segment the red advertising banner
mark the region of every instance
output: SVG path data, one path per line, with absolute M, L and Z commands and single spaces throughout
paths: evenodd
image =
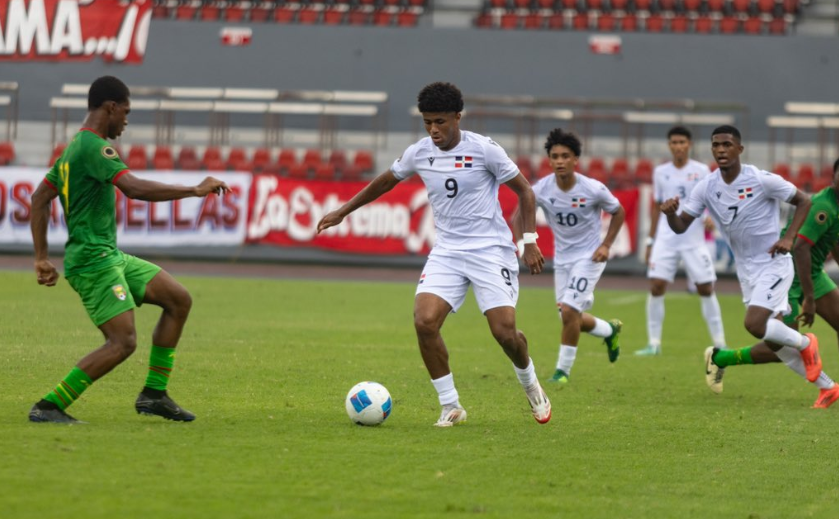
M 151 15 L 152 0 L 2 0 L 0 4 L 0 61 L 90 61 L 96 56 L 102 56 L 105 60 L 122 63 L 142 63 L 145 52 Z
M 410 181 L 400 183 L 396 188 L 379 199 L 357 210 L 346 218 L 342 224 L 317 235 L 316 226 L 322 216 L 342 205 L 367 184 L 360 182 L 299 181 L 268 175 L 255 175 L 252 186 L 246 241 L 250 243 L 297 247 L 301 246 L 316 247 L 341 252 L 364 254 L 406 255 L 427 254 L 433 246 L 436 234 L 432 212 L 423 183 Z M 638 190 L 615 192 L 627 212 L 626 222 L 612 250 L 614 256 L 626 256 L 634 251 L 637 216 Z M 554 251 L 551 231 L 541 215 L 538 230 L 540 247 L 545 257 L 552 257 Z M 500 191 L 499 198 L 505 216 L 509 218 L 518 202 L 515 194 L 504 186 Z

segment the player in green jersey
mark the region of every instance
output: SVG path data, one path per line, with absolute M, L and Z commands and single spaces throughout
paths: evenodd
M 39 285 L 54 286 L 60 278 L 57 270 L 48 259 L 47 228 L 52 200 L 58 196 L 63 209 L 68 231 L 64 262 L 66 280 L 79 295 L 92 321 L 104 334 L 106 341 L 103 345 L 83 358 L 57 386 L 32 407 L 28 418 L 34 422 L 78 423 L 64 411 L 95 381 L 106 374 L 130 356 L 136 348 L 136 335 L 133 309 L 145 302 L 162 307 L 163 311 L 152 336 L 153 343 L 147 381 L 135 404 L 137 413 L 157 415 L 171 420 L 192 421 L 196 416 L 179 406 L 167 395 L 166 387 L 174 362 L 175 350 L 192 304 L 190 294 L 170 274 L 153 264 L 121 252 L 116 245 L 115 186 L 129 198 L 155 202 L 227 193 L 230 188 L 223 182 L 208 176 L 198 186 L 175 186 L 141 179 L 131 174 L 107 139 L 117 138 L 128 123 L 127 116 L 130 112 L 129 88 L 113 76 L 103 76 L 93 82 L 88 93 L 88 113 L 83 125 L 33 194 L 31 226 L 35 253 L 35 269 Z
M 835 261 L 839 262 L 839 167 L 839 158 L 833 165 L 833 184 L 813 196 L 811 208 L 805 221 L 798 233 L 793 249 L 793 255 L 796 266 L 796 274 L 788 294 L 788 300 L 792 311 L 783 320 L 789 326 L 798 330 L 799 325 L 812 326 L 815 314 L 821 316 L 835 331 L 839 332 L 839 289 L 824 270 L 824 263 L 831 252 Z M 734 350 L 716 350 L 706 351 L 706 372 L 737 364 L 758 364 L 787 361 L 776 356 L 764 342 L 753 346 Z M 815 383 L 821 390 L 813 408 L 827 408 L 839 398 L 839 387 L 823 371 Z M 800 277 L 797 272 L 810 271 L 810 277 Z

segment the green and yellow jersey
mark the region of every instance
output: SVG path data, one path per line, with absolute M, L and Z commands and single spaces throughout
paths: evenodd
M 798 238 L 807 241 L 811 246 L 811 275 L 814 279 L 822 272 L 825 261 L 839 239 L 839 204 L 836 193 L 831 186 L 815 194 L 811 199 L 812 205 L 804 222 L 798 233 Z
M 77 133 L 48 173 L 45 179 L 57 192 L 64 211 L 68 232 L 64 262 L 65 276 L 107 268 L 121 261 L 122 255 L 116 244 L 115 188 L 114 183 L 121 174 L 128 172 L 128 168 L 108 141 L 89 129 L 82 129 Z

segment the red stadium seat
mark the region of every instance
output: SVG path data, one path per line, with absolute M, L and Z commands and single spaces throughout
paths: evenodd
M 187 146 L 183 146 L 178 153 L 177 168 L 184 170 L 197 170 L 202 166 L 194 148 Z
M 674 11 L 676 7 L 676 0 L 658 0 L 658 7 L 660 11 Z
M 588 30 L 589 26 L 589 19 L 587 13 L 579 13 L 573 16 L 572 22 L 572 26 L 574 30 Z
M 660 15 L 656 14 L 651 14 L 646 20 L 645 24 L 645 28 L 647 32 L 655 32 L 657 33 L 662 31 L 664 26 L 664 19 Z
M 584 0 L 587 10 L 596 10 L 598 11 L 602 9 L 603 5 L 603 0 Z
M 610 13 L 602 13 L 598 16 L 597 23 L 597 29 L 600 31 L 613 31 L 615 28 L 615 20 L 614 16 Z
M 327 163 L 332 165 L 336 171 L 341 171 L 346 168 L 348 162 L 344 151 L 339 149 L 331 150 Z
M 626 179 L 629 175 L 628 161 L 624 158 L 618 158 L 613 161 L 612 167 L 612 176 L 620 179 Z
M 754 17 L 748 17 L 743 23 L 743 31 L 748 34 L 759 34 L 762 32 L 762 28 L 763 24 L 760 18 Z
M 14 161 L 15 157 L 15 151 L 12 142 L 0 142 L 0 165 L 9 165 Z
M 542 27 L 543 19 L 541 15 L 537 13 L 529 13 L 524 16 L 524 20 L 523 27 L 526 29 L 541 29 Z
M 671 32 L 678 33 L 683 33 L 687 32 L 689 22 L 688 18 L 684 15 L 676 15 L 671 19 L 670 24 L 670 28 Z
M 268 172 L 271 168 L 271 153 L 269 149 L 265 148 L 257 148 L 252 158 L 252 169 L 256 172 Z
M 345 14 L 345 11 L 337 9 L 328 9 L 324 11 L 323 20 L 324 25 L 338 25 L 343 23 Z
M 740 22 L 738 18 L 729 16 L 723 17 L 720 21 L 720 32 L 724 34 L 731 34 L 739 32 L 740 28 Z
M 745 14 L 749 12 L 751 4 L 752 4 L 752 0 L 732 0 L 731 3 L 732 11 L 735 13 L 743 13 Z
M 611 8 L 612 11 L 621 10 L 626 10 L 628 5 L 628 0 L 610 0 L 610 4 Z
M 388 11 L 383 10 L 379 10 L 374 12 L 373 19 L 373 24 L 377 26 L 388 26 L 392 25 L 392 14 Z
M 537 174 L 538 178 L 542 178 L 549 175 L 553 173 L 553 170 L 551 166 L 550 161 L 547 157 L 543 157 L 540 163 L 539 168 Z
M 500 21 L 500 29 L 517 29 L 518 27 L 519 18 L 517 14 L 509 12 L 502 14 Z
M 288 170 L 288 174 L 289 178 L 297 179 L 300 180 L 308 178 L 308 168 L 304 164 L 300 163 L 292 164 Z
M 798 14 L 800 7 L 800 0 L 781 0 L 782 8 L 783 12 L 787 14 Z
M 721 13 L 724 11 L 725 5 L 726 0 L 707 0 L 706 3 L 708 11 L 714 13 Z
M 789 165 L 782 163 L 778 163 L 773 167 L 772 171 L 787 180 L 790 180 L 791 176 L 791 171 Z
M 713 172 L 717 170 L 718 168 L 718 166 L 716 162 L 714 161 L 712 161 L 707 164 L 707 165 L 711 172 Z
M 324 180 L 331 181 L 335 179 L 335 167 L 331 164 L 326 163 L 324 164 L 320 164 L 315 168 L 314 173 L 314 180 Z
M 152 157 L 152 164 L 154 169 L 159 170 L 173 170 L 175 167 L 171 149 L 167 146 L 158 144 Z
M 759 13 L 772 14 L 775 9 L 776 4 L 776 0 L 757 0 L 757 9 Z
M 177 20 L 192 20 L 196 17 L 197 8 L 191 5 L 187 5 L 179 5 L 176 9 L 175 15 Z
M 245 10 L 240 3 L 230 5 L 226 8 L 224 13 L 226 21 L 236 23 L 244 21 Z
M 773 18 L 769 23 L 769 33 L 772 34 L 779 35 L 786 34 L 787 29 L 786 22 L 783 18 Z
M 277 8 L 274 12 L 274 21 L 278 23 L 292 23 L 295 17 L 296 11 L 289 8 Z
M 357 151 L 353 161 L 354 166 L 360 169 L 358 170 L 362 173 L 372 172 L 374 165 L 372 154 L 371 152 L 363 150 Z
M 638 27 L 638 19 L 634 14 L 630 13 L 626 13 L 620 20 L 619 24 L 622 31 L 627 32 L 633 32 L 637 31 Z
M 699 16 L 695 21 L 694 32 L 702 34 L 706 34 L 711 32 L 713 27 L 713 19 L 707 16 Z
M 683 2 L 684 10 L 690 12 L 694 12 L 699 11 L 703 0 L 684 0 Z
M 821 169 L 819 175 L 819 179 L 829 179 L 832 183 L 832 178 L 834 173 L 833 168 L 833 164 L 825 164 Z
M 205 150 L 201 163 L 201 165 L 204 169 L 212 171 L 221 171 L 225 170 L 225 164 L 221 157 L 220 151 L 217 147 L 209 146 Z
M 635 169 L 634 175 L 637 183 L 652 183 L 653 166 L 652 162 L 647 159 L 639 159 L 636 164 Z
M 356 9 L 349 11 L 348 20 L 349 25 L 365 25 L 370 23 L 371 14 L 366 11 Z
M 318 24 L 320 17 L 320 10 L 317 10 L 310 7 L 306 7 L 298 11 L 297 22 L 300 24 L 307 25 Z
M 297 159 L 295 151 L 291 149 L 282 149 L 278 157 L 277 164 L 281 172 L 287 172 L 297 163 Z
M 418 16 L 415 12 L 409 11 L 402 11 L 397 14 L 396 18 L 396 22 L 397 26 L 402 27 L 416 27 L 418 20 Z
M 302 162 L 307 168 L 313 170 L 322 163 L 322 159 L 321 152 L 315 149 L 308 149 L 305 153 Z
M 652 6 L 652 0 L 634 0 L 635 12 L 642 11 L 650 11 Z
M 571 10 L 577 10 L 577 0 L 561 0 L 561 1 L 563 8 Z
M 476 27 L 483 28 L 488 28 L 492 27 L 492 18 L 490 14 L 486 13 L 483 13 L 476 17 L 474 23 Z
M 144 170 L 148 169 L 148 159 L 146 153 L 145 147 L 141 145 L 133 145 L 129 150 L 128 156 L 126 162 L 129 169 L 134 170 Z
M 205 5 L 200 8 L 199 15 L 200 21 L 219 21 L 221 12 L 220 8 L 214 5 Z
M 530 7 L 531 1 L 529 0 L 513 0 L 514 7 L 520 9 L 529 9 Z
M 830 187 L 833 183 L 831 178 L 817 177 L 819 178 L 814 179 L 811 187 L 811 192 L 815 193 L 820 191 L 827 187 Z
M 169 19 L 171 12 L 170 8 L 164 5 L 155 5 L 152 10 L 152 17 L 156 19 Z
M 506 9 L 507 7 L 507 0 L 490 0 L 490 6 L 495 9 Z
M 357 167 L 353 165 L 348 165 L 341 173 L 341 179 L 347 181 L 360 181 L 362 178 L 362 174 L 361 170 Z
M 565 20 L 563 14 L 559 13 L 555 13 L 548 16 L 547 25 L 549 29 L 554 30 L 560 30 L 564 29 L 565 25 Z
M 252 162 L 248 160 L 244 149 L 238 147 L 234 147 L 229 151 L 226 167 L 231 170 L 242 171 L 252 171 L 253 167 Z
M 250 13 L 250 22 L 264 22 L 268 21 L 271 17 L 271 9 L 262 5 L 256 5 L 251 8 Z
M 537 0 L 537 4 L 539 8 L 554 11 L 557 9 L 557 2 L 554 0 Z

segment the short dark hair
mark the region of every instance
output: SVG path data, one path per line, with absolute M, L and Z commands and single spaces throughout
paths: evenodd
M 550 155 L 550 152 L 553 146 L 558 145 L 564 146 L 570 149 L 577 157 L 581 157 L 581 143 L 575 134 L 568 132 L 564 132 L 561 128 L 557 128 L 550 131 L 547 138 L 544 146 L 547 154 Z
M 419 93 L 417 98 L 418 102 L 418 110 L 422 113 L 458 113 L 463 111 L 464 103 L 461 91 L 453 84 L 446 82 L 434 82 L 424 87 Z
M 732 134 L 739 143 L 742 140 L 741 135 L 738 129 L 733 126 L 729 125 L 723 125 L 718 127 L 713 130 L 711 136 L 719 134 Z
M 122 103 L 128 101 L 130 94 L 129 88 L 118 78 L 111 76 L 102 76 L 95 80 L 91 85 L 88 95 L 88 109 L 93 110 L 102 106 L 105 101 L 114 101 L 118 103 Z
M 682 136 L 686 137 L 688 141 L 692 140 L 692 135 L 690 131 L 686 127 L 682 126 L 675 126 L 668 131 L 667 136 L 668 140 L 675 135 Z
M 834 174 L 838 172 L 836 171 L 839 170 L 839 159 L 838 159 L 834 162 L 833 166 L 833 170 Z

